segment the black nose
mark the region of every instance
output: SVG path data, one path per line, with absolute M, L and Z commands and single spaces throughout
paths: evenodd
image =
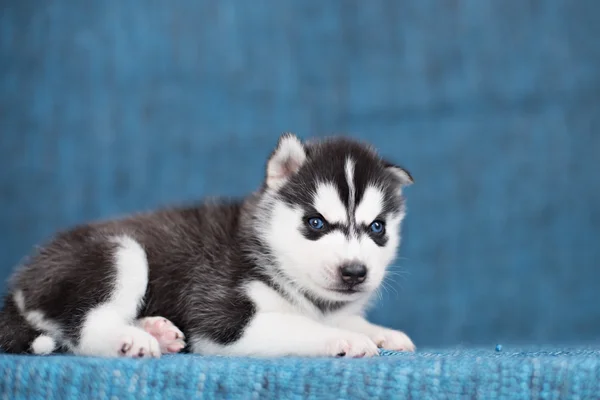
M 348 264 L 341 267 L 340 271 L 342 280 L 346 283 L 351 285 L 355 285 L 364 282 L 366 278 L 367 273 L 367 269 L 365 265 L 359 264 Z

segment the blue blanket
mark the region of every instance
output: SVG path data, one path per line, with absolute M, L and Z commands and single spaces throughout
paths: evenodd
M 0 399 L 128 399 L 151 398 L 186 399 L 196 398 L 265 399 L 331 398 L 336 399 L 442 398 L 521 399 L 532 398 L 555 399 L 585 399 L 600 398 L 600 348 L 584 348 L 526 351 L 505 350 L 498 352 L 491 348 L 432 351 L 420 351 L 414 355 L 383 352 L 381 357 L 369 359 L 315 359 L 285 358 L 268 360 L 184 355 L 165 356 L 159 360 L 104 359 L 63 356 L 50 356 L 44 357 L 0 355 Z

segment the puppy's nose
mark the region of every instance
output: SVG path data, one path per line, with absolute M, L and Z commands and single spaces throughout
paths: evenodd
M 366 278 L 367 272 L 366 265 L 355 263 L 345 265 L 340 268 L 341 277 L 344 282 L 350 285 L 355 285 L 364 282 Z

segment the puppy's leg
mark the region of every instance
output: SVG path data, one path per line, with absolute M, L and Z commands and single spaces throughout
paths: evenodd
M 81 327 L 78 342 L 73 352 L 81 355 L 114 357 L 118 356 L 141 357 L 146 357 L 150 356 L 159 357 L 161 352 L 158 340 L 135 324 L 135 319 L 144 297 L 147 288 L 148 278 L 148 265 L 145 251 L 136 241 L 126 236 L 122 236 L 113 239 L 117 245 L 114 255 L 114 280 L 113 289 L 108 299 L 88 312 Z
M 32 346 L 36 339 L 41 333 L 33 327 L 28 324 L 26 320 L 21 314 L 18 309 L 17 300 L 22 302 L 22 293 L 17 296 L 6 296 L 4 300 L 4 307 L 0 312 L 0 352 L 15 353 L 32 353 L 37 354 L 36 349 L 40 350 L 40 346 Z
M 374 342 L 366 335 L 345 330 L 329 327 L 306 317 L 299 315 L 271 312 L 258 312 L 245 331 L 241 339 L 231 347 L 231 351 L 236 354 L 275 356 L 284 355 L 311 356 L 338 356 L 355 357 L 374 356 L 378 354 L 378 349 Z
M 203 354 L 224 354 L 246 356 L 284 356 L 288 355 L 303 356 L 340 356 L 353 357 L 372 356 L 378 354 L 377 346 L 365 335 L 325 325 L 307 316 L 300 314 L 297 308 L 278 292 L 261 282 L 254 281 L 248 284 L 246 288 L 248 299 L 254 304 L 254 314 L 243 329 L 239 338 L 235 342 L 224 345 L 217 345 L 207 340 L 196 337 L 191 338 L 192 351 Z
M 201 339 L 192 339 L 192 349 L 194 353 L 207 354 L 268 357 L 289 356 L 335 356 L 356 357 L 373 356 L 378 354 L 377 346 L 365 335 L 326 326 L 302 315 L 289 314 L 277 312 L 258 312 L 254 316 L 238 341 L 228 345 L 220 346 Z
M 180 351 L 185 347 L 184 334 L 169 320 L 163 317 L 157 316 L 153 317 L 148 317 L 137 319 L 137 325 L 157 339 L 162 353 L 164 354 L 171 353 L 176 353 Z
M 356 315 L 350 315 L 348 316 L 338 316 L 332 321 L 332 325 L 339 328 L 345 329 L 364 334 L 370 337 L 373 342 L 379 347 L 390 350 L 415 352 L 415 346 L 409 337 L 405 333 L 376 325 L 369 322 L 363 317 Z

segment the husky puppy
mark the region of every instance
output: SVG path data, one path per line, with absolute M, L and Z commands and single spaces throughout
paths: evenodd
M 413 351 L 415 347 L 406 334 L 369 323 L 363 316 L 370 298 L 380 285 L 400 243 L 400 226 L 406 211 L 402 188 L 414 181 L 408 171 L 381 158 L 371 146 L 346 138 L 334 138 L 304 143 L 292 134 L 283 134 L 268 161 L 263 186 L 241 201 L 207 200 L 193 207 L 170 209 L 81 226 L 58 234 L 29 258 L 13 274 L 0 316 L 0 347 L 4 352 L 44 354 L 60 351 L 89 356 L 114 357 L 154 357 L 183 350 L 205 355 L 260 356 L 334 356 L 357 357 L 378 355 L 378 348 Z

